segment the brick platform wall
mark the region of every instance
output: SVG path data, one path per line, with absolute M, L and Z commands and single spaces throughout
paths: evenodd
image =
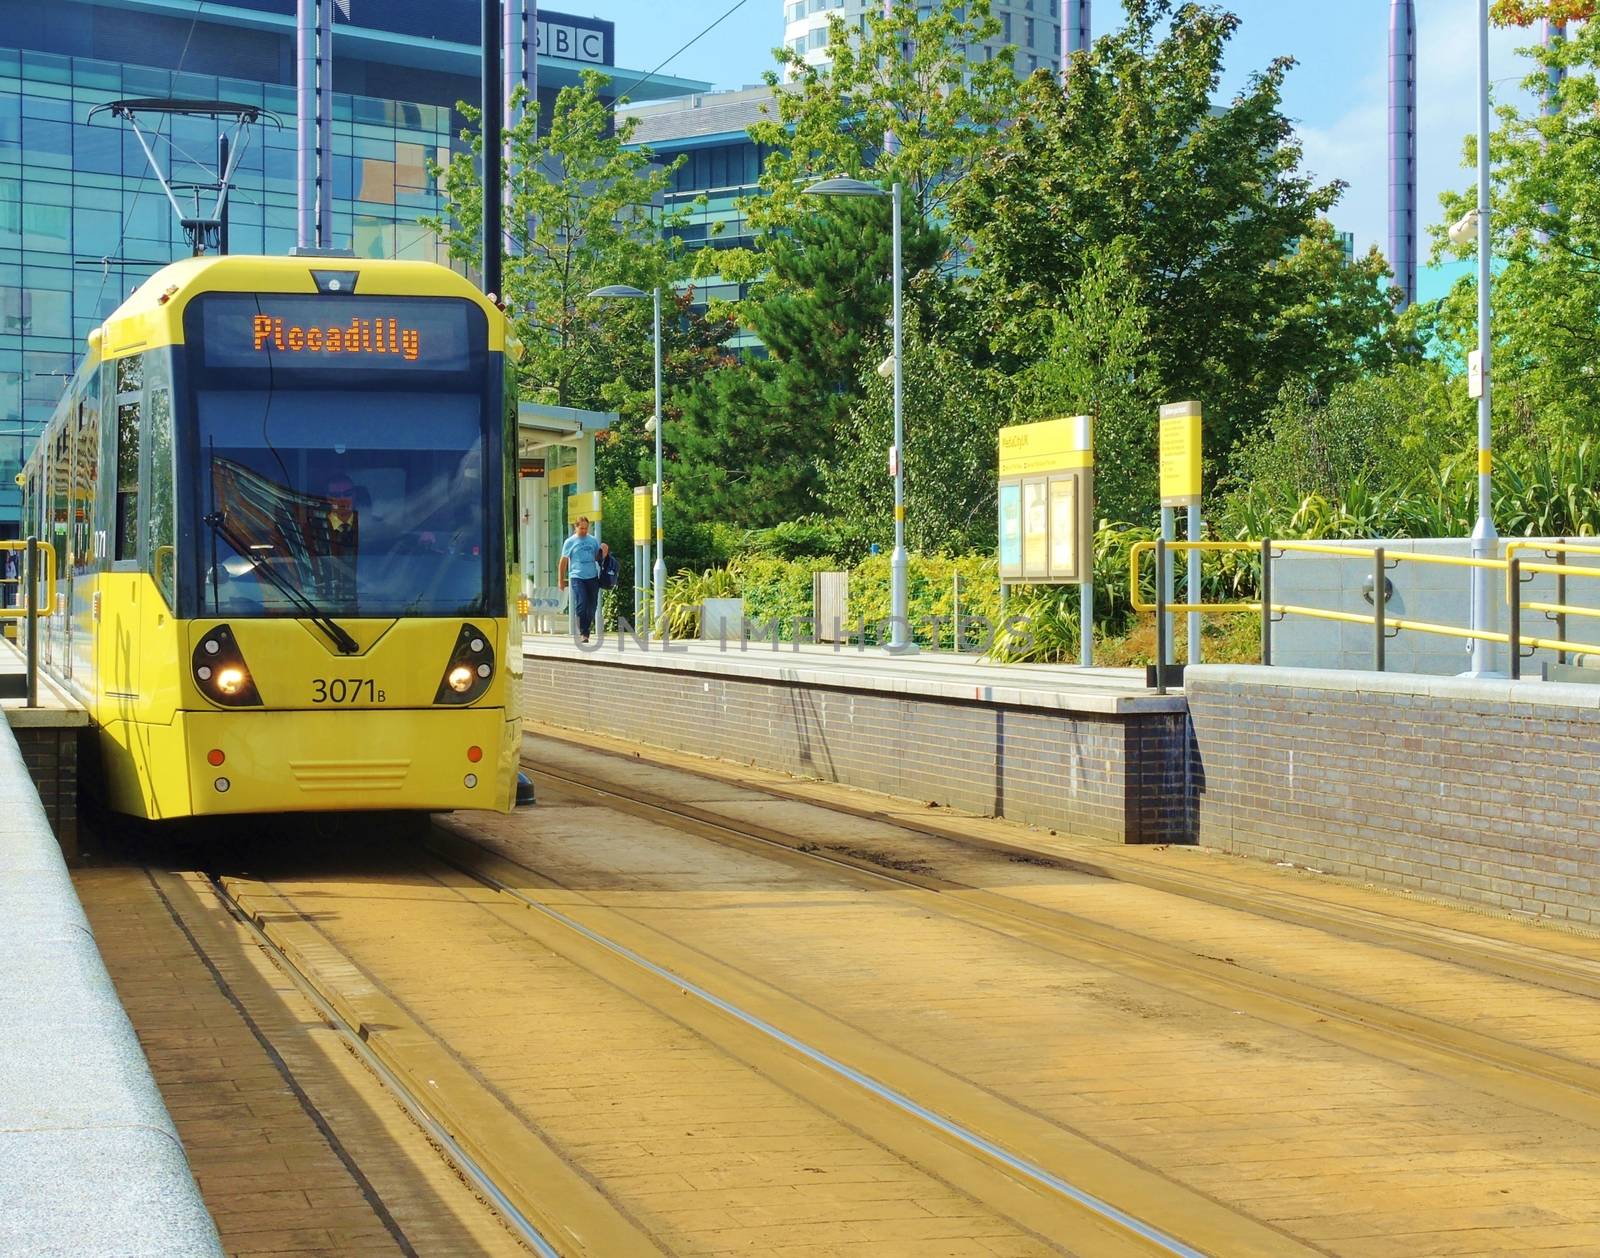
M 70 862 L 78 856 L 78 742 L 84 731 L 74 727 L 24 726 L 12 730 L 49 821 L 66 858 Z
M 1357 673 L 1214 666 L 1189 669 L 1185 680 L 1195 743 L 1192 760 L 1199 841 L 1203 844 L 1507 909 L 1600 925 L 1600 687 L 1480 681 Z
M 1130 843 L 1189 841 L 1191 818 L 1186 785 L 1187 725 L 1182 714 L 1096 715 L 812 686 L 561 658 L 527 658 L 523 711 L 536 721 L 734 761 L 1082 834 Z

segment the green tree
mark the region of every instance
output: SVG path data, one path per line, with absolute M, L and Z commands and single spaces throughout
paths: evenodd
M 888 205 L 881 199 L 843 199 L 820 204 L 787 233 L 774 235 L 763 252 L 768 269 L 757 296 L 742 305 L 739 317 L 760 339 L 765 353 L 712 374 L 683 394 L 680 421 L 666 430 L 675 451 L 674 485 L 685 510 L 729 514 L 741 524 L 757 528 L 816 510 L 823 468 L 831 463 L 865 364 L 892 308 L 892 245 Z M 926 274 L 941 247 L 939 233 L 911 225 L 905 243 L 907 271 Z
M 1041 75 L 1029 80 L 1018 124 L 1006 131 L 1004 151 L 965 179 L 955 202 L 954 229 L 971 242 L 977 290 L 989 313 L 992 341 L 1000 353 L 1025 362 L 1048 337 L 1054 316 L 1082 276 L 1096 246 L 1120 248 L 1140 283 L 1152 359 L 1163 398 L 1197 397 L 1207 407 L 1209 448 L 1221 452 L 1257 424 L 1287 380 L 1311 376 L 1333 381 L 1391 360 L 1395 350 L 1391 302 L 1376 293 L 1385 265 L 1374 252 L 1347 268 L 1322 217 L 1336 204 L 1342 185 L 1318 184 L 1300 170 L 1301 150 L 1280 101 L 1291 58 L 1273 60 L 1223 109 L 1212 108 L 1226 50 L 1240 19 L 1218 7 L 1161 0 L 1124 0 L 1126 23 L 1076 60 L 1065 91 Z
M 1012 378 L 1012 423 L 1083 414 L 1092 417 L 1096 456 L 1095 485 L 1097 516 L 1120 521 L 1137 521 L 1151 514 L 1157 499 L 1156 419 L 1158 408 L 1151 357 L 1146 347 L 1150 312 L 1142 302 L 1141 283 L 1122 248 L 1092 249 L 1081 276 L 1052 315 L 1046 355 Z
M 921 334 L 920 324 L 912 322 L 905 339 L 903 373 L 907 545 L 911 550 L 928 554 L 992 550 L 996 544 L 996 484 L 997 432 L 1006 419 L 1007 383 L 992 372 L 974 367 L 961 355 Z M 889 549 L 893 535 L 893 489 L 887 455 L 893 440 L 893 384 L 876 373 L 875 361 L 861 374 L 860 395 L 852 410 L 846 436 L 824 474 L 828 509 L 850 532 Z M 890 344 L 880 339 L 877 348 L 886 353 Z
M 675 215 L 659 215 L 651 206 L 668 189 L 675 166 L 656 167 L 649 149 L 627 147 L 637 120 L 625 118 L 613 128 L 611 110 L 599 92 L 606 78 L 586 70 L 579 84 L 561 89 L 543 134 L 538 133 L 536 108 L 529 107 L 506 133 L 508 157 L 503 164 L 506 193 L 505 228 L 510 245 L 504 259 L 504 294 L 525 352 L 519 368 L 524 393 L 559 405 L 597 408 L 638 357 L 640 326 L 648 343 L 649 315 L 623 302 L 599 302 L 586 296 L 597 287 L 623 282 L 646 290 L 671 283 L 680 268 Z M 457 153 L 446 168 L 432 167 L 447 202 L 441 215 L 421 220 L 445 241 L 453 258 L 481 266 L 482 184 L 476 168 L 482 149 L 478 110 L 463 102 L 458 107 L 470 123 L 463 136 L 471 151 Z
M 1596 171 L 1600 169 L 1600 24 L 1592 21 L 1570 31 L 1568 39 L 1549 49 L 1531 48 L 1538 67 L 1527 84 L 1537 98 L 1547 90 L 1546 67 L 1559 66 L 1568 70 L 1553 116 L 1499 108 L 1500 127 L 1491 137 L 1492 180 L 1491 223 L 1496 271 L 1491 287 L 1495 341 L 1492 365 L 1498 446 L 1505 437 L 1540 443 L 1565 430 L 1600 436 L 1600 273 L 1600 202 L 1596 196 Z M 1477 276 L 1471 273 L 1459 281 L 1434 312 L 1422 312 L 1458 364 L 1477 343 Z M 1452 222 L 1476 205 L 1474 189 L 1443 197 L 1444 223 Z M 1475 257 L 1475 245 L 1451 246 L 1441 225 L 1435 228 L 1435 257 Z M 1466 163 L 1476 165 L 1476 141 L 1466 143 Z

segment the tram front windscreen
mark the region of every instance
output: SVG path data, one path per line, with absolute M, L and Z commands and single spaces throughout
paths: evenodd
M 199 615 L 372 617 L 484 615 L 495 602 L 499 503 L 497 433 L 481 310 L 460 300 L 212 294 L 197 298 L 186 317 L 191 414 L 189 456 L 194 564 L 190 567 Z

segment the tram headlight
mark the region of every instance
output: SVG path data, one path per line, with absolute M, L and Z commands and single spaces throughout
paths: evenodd
M 250 672 L 230 626 L 222 624 L 205 631 L 194 647 L 191 663 L 193 677 L 198 688 L 212 702 L 228 707 L 261 706 L 261 700 Z
M 472 624 L 463 624 L 444 671 L 434 700 L 436 704 L 464 705 L 474 702 L 487 691 L 493 679 L 495 668 L 494 650 L 491 637 Z

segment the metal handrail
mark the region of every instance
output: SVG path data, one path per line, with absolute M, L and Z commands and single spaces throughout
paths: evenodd
M 1262 663 L 1271 665 L 1271 624 L 1287 615 L 1366 626 L 1374 629 L 1373 655 L 1375 671 L 1385 671 L 1387 638 L 1404 631 L 1510 646 L 1512 679 L 1520 679 L 1524 650 L 1555 650 L 1563 663 L 1568 655 L 1600 656 L 1600 646 L 1566 640 L 1565 621 L 1569 615 L 1600 619 L 1600 609 L 1566 603 L 1565 587 L 1568 577 L 1600 579 L 1600 567 L 1520 560 L 1517 552 L 1538 549 L 1562 560 L 1569 554 L 1600 557 L 1600 545 L 1519 541 L 1508 542 L 1505 559 L 1485 559 L 1388 551 L 1383 545 L 1372 547 L 1374 612 L 1370 615 L 1273 602 L 1272 597 L 1272 559 L 1285 552 L 1326 555 L 1346 560 L 1370 560 L 1366 548 L 1313 542 L 1265 539 L 1259 542 L 1199 541 L 1140 541 L 1130 546 L 1130 602 L 1135 611 L 1158 613 L 1158 689 L 1165 690 L 1165 616 L 1180 613 L 1256 612 L 1261 616 Z M 1481 630 L 1387 615 L 1387 568 L 1408 563 L 1505 572 L 1512 627 L 1508 632 Z M 1262 598 L 1253 602 L 1169 604 L 1165 601 L 1165 570 L 1170 552 L 1260 552 L 1262 563 Z M 1555 575 L 1558 579 L 1557 603 L 1521 601 L 1521 584 L 1533 574 Z M 1531 637 L 1521 634 L 1520 615 L 1523 610 L 1541 611 L 1558 622 L 1558 638 Z M 1145 553 L 1156 554 L 1156 603 L 1145 602 L 1140 596 L 1140 564 Z
M 51 609 L 55 606 L 57 590 L 56 556 L 54 547 L 46 543 L 37 542 L 37 551 L 44 559 L 44 580 L 46 593 L 39 606 Z M 0 552 L 13 551 L 26 556 L 30 539 L 0 539 Z M 26 597 L 21 606 L 14 608 L 0 608 L 0 619 L 24 619 L 28 613 Z M 26 586 L 28 575 L 24 574 L 14 578 L 0 578 L 0 585 Z

